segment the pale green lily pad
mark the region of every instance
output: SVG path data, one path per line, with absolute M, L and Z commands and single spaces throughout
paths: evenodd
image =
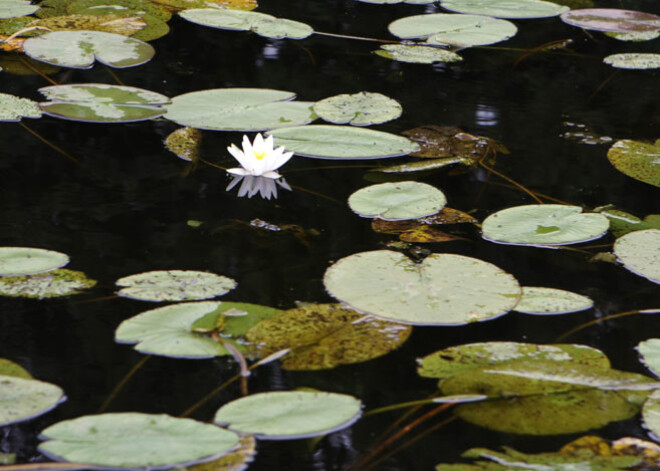
M 606 8 L 587 8 L 585 9 L 576 9 L 564 12 L 561 16 L 562 21 L 573 26 L 591 30 L 617 32 L 636 32 L 655 31 L 660 30 L 660 16 L 648 13 L 638 11 Z
M 660 376 L 660 339 L 652 338 L 653 339 L 648 339 L 639 343 L 636 348 L 641 357 L 642 362 L 657 376 Z
M 230 429 L 242 433 L 254 434 L 257 438 L 273 440 L 308 438 L 335 432 L 350 426 L 360 417 L 362 404 L 358 399 L 348 395 L 324 392 L 294 391 L 278 391 L 255 394 L 232 401 L 220 408 L 215 415 L 214 422 L 220 424 L 227 424 Z
M 660 31 L 644 31 L 640 32 L 605 32 L 604 34 L 607 36 L 620 41 L 633 42 L 642 42 L 652 40 L 660 37 Z
M 339 260 L 326 271 L 324 278 L 326 290 L 334 297 L 357 311 L 402 323 L 418 325 L 459 325 L 491 319 L 507 313 L 518 303 L 521 291 L 517 281 L 509 274 L 489 263 L 473 258 L 451 254 L 433 254 L 417 264 L 401 253 L 382 250 L 355 254 Z
M 16 463 L 16 454 L 14 453 L 0 453 L 0 465 L 4 466 L 7 465 L 12 465 Z
M 0 427 L 10 424 L 27 420 L 43 414 L 51 410 L 66 399 L 61 388 L 50 383 L 14 376 L 0 375 Z
M 0 375 L 5 376 L 9 376 L 22 378 L 27 379 L 33 379 L 32 375 L 26 370 L 21 366 L 9 360 L 4 358 L 0 358 Z
M 32 14 L 39 9 L 39 5 L 33 5 L 27 0 L 0 0 L 0 18 L 9 18 L 20 17 Z
M 655 283 L 660 283 L 660 230 L 654 229 L 648 229 L 629 233 L 617 239 L 614 245 L 614 253 L 622 264 L 630 271 Z
M 184 94 L 173 98 L 172 103 L 168 105 L 165 117 L 181 125 L 200 129 L 234 131 L 260 131 L 279 127 L 304 125 L 317 118 L 312 109 L 313 102 L 290 102 L 295 98 L 295 94 L 287 91 L 251 88 L 227 88 L 206 90 Z
M 429 4 L 434 3 L 435 0 L 357 0 L 364 3 L 379 4 L 397 4 L 401 3 L 408 4 Z
M 460 13 L 491 16 L 498 18 L 520 19 L 543 18 L 557 16 L 564 12 L 569 11 L 569 8 L 552 2 L 540 0 L 441 0 L 441 6 L 448 10 Z
M 267 133 L 273 136 L 276 146 L 283 146 L 289 151 L 293 151 L 296 155 L 315 158 L 339 160 L 388 158 L 406 155 L 419 149 L 417 144 L 404 137 L 380 131 L 350 126 L 311 125 L 273 130 Z
M 42 431 L 41 437 L 48 440 L 39 445 L 38 450 L 51 458 L 59 460 L 115 468 L 138 468 L 163 469 L 194 462 L 211 460 L 231 450 L 238 442 L 238 435 L 215 426 L 184 418 L 176 418 L 163 414 L 123 413 L 111 413 L 109 414 L 91 415 L 63 421 L 49 427 Z
M 372 218 L 376 217 L 388 221 L 396 221 L 422 218 L 437 213 L 446 205 L 447 201 L 443 192 L 436 188 L 425 183 L 409 181 L 392 183 L 384 183 L 365 187 L 351 194 L 348 200 L 348 204 L 352 211 L 363 217 Z
M 64 119 L 87 122 L 132 122 L 152 119 L 161 116 L 165 113 L 164 105 L 169 102 L 169 97 L 150 91 L 134 87 L 102 84 L 73 84 L 44 87 L 38 90 L 51 102 L 40 103 L 41 109 L 48 115 Z
M 0 93 L 0 122 L 17 122 L 24 118 L 41 118 L 42 113 L 37 103 L 31 100 L 24 98 L 20 98 L 10 94 Z
M 492 214 L 483 221 L 482 230 L 484 239 L 497 243 L 519 245 L 560 245 L 573 244 L 593 240 L 603 236 L 607 232 L 609 225 L 608 219 L 600 213 L 582 213 L 582 207 L 554 204 L 535 204 L 508 208 Z
M 389 24 L 388 29 L 394 35 L 402 39 L 426 39 L 429 44 L 444 44 L 459 47 L 466 47 L 492 44 L 503 41 L 512 37 L 516 34 L 517 28 L 514 24 L 506 20 L 492 18 L 488 16 L 438 13 L 412 16 L 399 19 Z
M 418 360 L 418 374 L 424 377 L 437 378 L 441 380 L 476 369 L 518 360 L 551 361 L 555 362 L 566 361 L 572 364 L 578 363 L 605 369 L 610 368 L 610 362 L 606 355 L 599 350 L 585 345 L 569 344 L 544 345 L 514 342 L 495 342 L 472 343 L 450 347 L 440 350 Z
M 212 273 L 188 270 L 163 270 L 146 272 L 125 277 L 117 280 L 116 285 L 122 288 L 116 293 L 120 296 L 140 300 L 160 302 L 167 301 L 179 301 L 208 299 L 223 295 L 236 287 L 236 282 L 230 278 Z
M 77 294 L 96 285 L 97 281 L 89 278 L 83 272 L 65 269 L 56 269 L 43 273 L 25 276 L 14 276 L 0 277 L 0 296 L 4 296 L 30 298 L 40 299 L 67 296 Z
M 69 263 L 69 258 L 66 254 L 54 251 L 39 248 L 19 247 L 0 247 L 0 276 L 19 276 L 30 275 L 50 271 L 64 266 Z
M 660 142 L 654 144 L 631 140 L 619 140 L 612 145 L 608 151 L 607 156 L 612 165 L 619 171 L 632 178 L 655 186 L 660 187 L 660 149 Z
M 437 47 L 428 46 L 412 45 L 388 44 L 375 51 L 376 54 L 385 58 L 402 62 L 413 63 L 430 64 L 438 62 L 448 63 L 459 62 L 463 60 L 461 56 L 453 52 L 444 50 Z
M 523 287 L 521 300 L 514 309 L 515 311 L 527 314 L 554 315 L 559 314 L 565 314 L 577 312 L 592 308 L 594 303 L 589 297 L 568 291 L 558 289 L 543 287 Z
M 642 413 L 642 417 L 644 425 L 654 436 L 655 438 L 660 437 L 660 391 L 655 391 L 648 399 L 643 406 Z
M 341 94 L 318 101 L 314 106 L 314 112 L 322 119 L 334 124 L 350 124 L 356 126 L 366 126 L 374 124 L 380 124 L 398 118 L 402 113 L 402 107 L 397 101 L 379 93 L 360 92 L 355 94 Z
M 623 53 L 619 54 L 615 54 L 608 56 L 603 59 L 603 62 L 616 68 L 641 70 L 650 69 L 655 69 L 660 68 L 660 54 L 652 53 Z
M 46 33 L 40 36 L 27 39 L 23 44 L 23 48 L 26 54 L 32 58 L 49 64 L 66 67 L 85 69 L 91 68 L 96 60 L 111 67 L 118 68 L 125 68 L 140 65 L 151 60 L 155 52 L 154 48 L 145 42 L 117 34 L 94 31 L 56 31 Z
M 289 370 L 310 370 L 329 369 L 344 364 L 363 362 L 382 356 L 399 347 L 411 335 L 411 327 L 372 318 L 366 318 L 355 311 L 343 308 L 336 304 L 312 304 L 303 307 L 287 310 L 256 325 L 247 332 L 246 337 L 247 341 L 255 345 L 261 358 L 286 349 L 292 349 L 292 353 L 281 359 L 283 368 Z
M 312 27 L 304 23 L 287 19 L 275 18 L 276 19 L 259 21 L 252 26 L 252 31 L 261 36 L 273 39 L 303 39 L 308 37 L 313 34 L 314 31 Z

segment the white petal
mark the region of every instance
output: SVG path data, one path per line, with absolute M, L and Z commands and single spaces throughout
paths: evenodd
M 265 142 L 265 145 L 269 151 L 272 151 L 274 148 L 274 138 L 271 134 L 270 136 L 268 136 Z
M 232 169 L 227 169 L 226 171 L 231 174 L 244 176 L 249 175 L 251 175 L 251 173 L 247 170 L 243 168 L 230 168 Z
M 277 156 L 275 161 L 276 165 L 273 169 L 276 169 L 280 167 L 286 163 L 293 155 L 295 153 L 291 152 L 287 152 Z M 284 148 L 279 148 L 282 149 Z
M 254 156 L 254 152 L 252 146 L 249 139 L 247 135 L 245 135 L 244 134 L 242 143 L 243 151 L 246 157 L 252 157 Z

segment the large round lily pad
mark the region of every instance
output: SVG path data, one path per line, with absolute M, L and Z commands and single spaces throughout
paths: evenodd
M 325 287 L 331 295 L 358 311 L 398 322 L 419 325 L 460 325 L 495 318 L 508 312 L 518 303 L 521 290 L 516 280 L 509 274 L 489 263 L 473 258 L 451 254 L 433 254 L 417 264 L 401 253 L 389 251 L 373 251 L 355 254 L 339 260 L 326 271 L 324 278 Z
M 114 468 L 168 468 L 199 461 L 212 459 L 231 450 L 238 442 L 238 435 L 213 425 L 201 423 L 190 419 L 176 418 L 166 415 L 134 413 L 112 413 L 85 416 L 74 419 L 62 421 L 43 430 L 41 436 L 48 440 L 39 445 L 39 451 L 54 459 Z
M 42 299 L 46 298 L 67 296 L 77 294 L 96 285 L 96 280 L 90 279 L 83 272 L 65 269 L 58 269 L 34 275 L 22 276 L 14 276 L 0 277 L 0 296 L 20 297 Z
M 581 28 L 593 30 L 615 32 L 636 32 L 655 31 L 660 30 L 660 16 L 648 13 L 638 11 L 618 9 L 598 8 L 592 8 L 590 9 L 579 9 L 567 11 L 561 14 L 561 19 L 566 23 Z
M 554 17 L 570 9 L 568 7 L 547 1 L 539 0 L 441 0 L 441 6 L 448 10 L 460 13 L 491 16 L 498 18 L 523 19 Z
M 4 121 L 9 122 L 17 122 L 24 118 L 41 118 L 42 113 L 37 103 L 31 100 L 24 98 L 20 98 L 10 94 L 0 93 L 0 122 Z
M 441 210 L 446 205 L 446 197 L 441 191 L 431 185 L 419 182 L 408 181 L 393 183 L 384 183 L 365 187 L 353 193 L 348 200 L 349 207 L 356 213 L 363 217 L 371 218 L 376 217 L 384 220 L 393 221 L 415 219 L 432 215 Z
M 32 5 L 29 0 L 0 0 L 0 19 L 19 17 L 29 15 L 35 12 L 39 9 L 39 5 Z
M 521 300 L 515 308 L 515 311 L 528 314 L 539 314 L 544 315 L 567 314 L 589 309 L 594 305 L 593 301 L 586 296 L 564 290 L 544 287 L 523 287 Z
M 619 54 L 614 54 L 604 58 L 603 62 L 616 68 L 624 69 L 643 70 L 660 68 L 660 54 L 654 53 L 623 53 Z
M 0 375 L 0 427 L 13 423 L 30 419 L 48 412 L 66 399 L 61 388 L 53 384 L 17 376 Z
M 350 124 L 356 126 L 365 126 L 383 123 L 398 118 L 402 112 L 402 107 L 397 101 L 378 93 L 361 92 L 354 94 L 341 94 L 318 101 L 314 106 L 314 111 L 320 118 L 334 124 Z
M 526 205 L 508 208 L 497 212 L 484 219 L 482 226 L 483 238 L 498 243 L 520 245 L 562 245 L 579 243 L 595 239 L 604 235 L 609 227 L 609 220 L 600 213 L 591 213 L 583 214 L 581 207 L 555 204 Z
M 227 424 L 230 429 L 242 433 L 250 433 L 259 438 L 274 440 L 307 438 L 326 434 L 346 428 L 355 422 L 361 414 L 361 401 L 348 395 L 324 392 L 296 391 L 279 391 L 255 394 L 235 400 L 221 407 L 215 415 L 214 422 L 220 424 Z
M 26 54 L 36 60 L 59 66 L 84 69 L 91 68 L 96 60 L 111 67 L 124 68 L 140 65 L 149 61 L 155 53 L 154 48 L 145 42 L 118 34 L 95 31 L 56 31 L 46 33 L 40 36 L 27 39 L 23 44 L 23 48 Z
M 116 293 L 120 296 L 140 300 L 160 302 L 167 301 L 203 300 L 223 295 L 236 287 L 236 282 L 230 278 L 212 273 L 188 270 L 167 270 L 146 272 L 121 278 L 115 283 L 122 288 Z
M 411 63 L 431 64 L 439 62 L 448 63 L 459 62 L 463 60 L 461 56 L 451 51 L 444 50 L 437 47 L 414 45 L 392 44 L 385 44 L 380 49 L 375 51 L 375 54 L 385 58 L 397 61 Z
M 344 160 L 359 159 L 372 159 L 392 157 L 406 155 L 419 149 L 417 144 L 404 137 L 384 132 L 350 126 L 311 125 L 289 128 L 285 128 L 269 131 L 270 135 L 274 136 L 276 146 L 284 146 L 288 151 L 292 151 L 297 155 L 316 158 Z
M 656 186 L 660 187 L 660 167 L 657 163 L 660 158 L 660 142 L 652 143 L 630 140 L 619 140 L 614 143 L 608 151 L 607 156 L 612 165 L 618 170 L 628 176 L 637 180 Z
M 0 247 L 0 276 L 17 276 L 30 275 L 45 272 L 59 268 L 68 264 L 69 258 L 66 254 L 54 251 L 39 248 L 17 247 Z
M 168 105 L 165 117 L 181 125 L 210 130 L 243 131 L 260 131 L 279 127 L 304 125 L 317 118 L 312 109 L 313 102 L 291 102 L 295 97 L 295 93 L 279 90 L 248 88 L 228 88 L 197 91 L 177 96 L 172 99 L 172 103 Z
M 654 229 L 646 229 L 648 230 L 635 231 L 627 234 L 617 239 L 614 245 L 614 253 L 625 268 L 655 283 L 660 283 L 660 230 Z

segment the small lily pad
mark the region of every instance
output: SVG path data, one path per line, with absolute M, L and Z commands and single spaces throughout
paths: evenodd
M 660 283 L 660 230 L 654 229 L 648 229 L 629 233 L 617 239 L 614 245 L 614 253 L 622 264 L 630 271 L 655 283 Z
M 482 227 L 483 237 L 488 240 L 498 243 L 520 245 L 562 245 L 579 243 L 596 239 L 604 235 L 610 226 L 606 217 L 601 214 L 593 213 L 582 213 L 582 207 L 553 204 L 536 205 L 526 205 L 508 208 L 492 214 L 483 221 Z
M 418 149 L 418 145 L 404 137 L 380 131 L 350 126 L 312 125 L 272 130 L 268 134 L 274 136 L 276 146 L 284 146 L 288 151 L 292 151 L 297 155 L 315 158 L 338 160 L 367 159 L 387 158 L 405 155 Z
M 625 69 L 633 69 L 637 70 L 654 69 L 660 68 L 660 54 L 652 53 L 622 53 L 620 54 L 615 54 L 608 56 L 603 59 L 603 62 L 616 68 Z
M 40 299 L 67 296 L 77 294 L 96 285 L 97 281 L 89 278 L 83 272 L 65 269 L 57 269 L 43 273 L 25 276 L 12 276 L 0 277 L 0 296 L 4 296 L 30 298 Z
M 494 318 L 506 313 L 516 305 L 520 296 L 520 287 L 513 277 L 492 264 L 473 258 L 451 254 L 432 254 L 419 263 L 414 262 L 401 253 L 383 250 L 355 254 L 339 260 L 326 271 L 324 281 L 326 289 L 331 295 L 359 312 L 370 314 L 393 321 L 416 325 L 460 325 Z
M 309 438 L 334 432 L 350 426 L 360 417 L 362 403 L 357 399 L 348 395 L 324 392 L 296 391 L 278 391 L 255 394 L 232 401 L 220 408 L 215 415 L 214 422 L 220 424 L 227 424 L 230 429 L 242 433 L 250 433 L 261 439 L 277 440 Z
M 41 437 L 47 440 L 39 445 L 39 451 L 52 458 L 59 460 L 115 468 L 140 468 L 163 469 L 198 461 L 208 461 L 231 450 L 240 441 L 236 434 L 215 426 L 184 418 L 175 418 L 164 414 L 122 413 L 112 413 L 85 416 L 63 421 L 49 427 L 42 431 Z
M 0 426 L 28 420 L 43 414 L 51 410 L 66 399 L 61 388 L 50 383 L 14 376 L 0 375 Z
M 0 93 L 0 122 L 17 122 L 24 118 L 41 118 L 42 113 L 37 103 L 31 100 L 24 98 L 20 98 L 10 94 Z
M 619 171 L 632 178 L 655 186 L 660 187 L 660 158 L 660 142 L 652 143 L 630 140 L 619 140 L 614 143 L 608 151 L 607 156 L 611 164 Z
M 187 161 L 196 161 L 198 157 L 202 136 L 202 132 L 197 129 L 190 127 L 184 127 L 176 130 L 166 137 L 165 144 L 168 149 L 180 158 Z
M 593 301 L 586 296 L 564 290 L 542 287 L 523 287 L 520 301 L 514 310 L 521 313 L 530 314 L 551 315 L 572 313 L 582 311 L 593 307 Z
M 129 38 L 122 35 L 97 31 L 54 31 L 26 40 L 23 45 L 24 52 L 32 58 L 49 64 L 66 67 L 84 69 L 91 68 L 96 60 L 111 67 L 118 68 L 125 68 L 140 65 L 151 60 L 155 52 L 154 48 L 148 44 L 135 38 Z
M 39 9 L 39 5 L 32 5 L 29 0 L 0 0 L 0 18 L 9 18 L 20 17 L 32 14 Z
M 591 30 L 617 32 L 637 32 L 656 31 L 660 30 L 660 16 L 648 13 L 630 10 L 601 8 L 590 8 L 588 9 L 576 9 L 564 12 L 561 16 L 562 21 L 573 26 Z
M 448 10 L 460 13 L 491 16 L 498 18 L 520 19 L 543 18 L 556 16 L 569 10 L 568 7 L 547 1 L 539 0 L 441 0 L 441 6 Z
M 402 107 L 397 101 L 378 93 L 364 92 L 353 94 L 341 94 L 318 101 L 314 106 L 314 111 L 320 118 L 334 124 L 350 124 L 356 126 L 366 126 L 374 124 L 380 124 L 398 118 L 402 112 Z
M 462 57 L 453 52 L 444 50 L 436 47 L 415 45 L 388 44 L 383 46 L 374 53 L 380 56 L 389 59 L 402 62 L 413 63 L 430 64 L 438 62 L 449 63 L 458 62 L 462 61 Z
M 188 270 L 167 270 L 146 272 L 121 278 L 116 283 L 121 289 L 116 293 L 120 296 L 139 300 L 159 302 L 168 301 L 180 301 L 208 299 L 223 295 L 236 287 L 236 282 L 230 278 L 212 273 Z
M 50 271 L 64 266 L 69 263 L 69 257 L 65 254 L 59 252 L 37 248 L 19 247 L 0 247 L 0 276 L 19 276 L 30 275 Z
M 22 378 L 27 379 L 33 379 L 29 372 L 19 365 L 9 360 L 4 358 L 0 358 L 0 375 L 5 376 L 9 376 Z
M 425 183 L 410 181 L 393 183 L 386 183 L 368 186 L 353 193 L 347 201 L 352 211 L 363 217 L 372 218 L 376 217 L 388 221 L 393 221 L 415 219 L 429 216 L 438 212 L 446 205 L 446 197 L 441 191 L 434 187 Z

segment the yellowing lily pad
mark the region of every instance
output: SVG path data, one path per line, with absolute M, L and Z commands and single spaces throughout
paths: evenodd
M 648 229 L 629 233 L 617 239 L 614 245 L 614 253 L 622 264 L 630 271 L 655 283 L 660 283 L 660 230 L 654 229 Z
M 360 216 L 370 218 L 377 217 L 384 220 L 393 221 L 415 219 L 432 215 L 441 210 L 446 205 L 446 197 L 441 191 L 434 187 L 425 183 L 410 181 L 393 183 L 386 183 L 368 186 L 357 191 L 350 196 L 348 200 L 349 207 Z
M 89 279 L 83 272 L 65 269 L 56 269 L 45 273 L 23 276 L 12 276 L 0 277 L 0 296 L 20 297 L 42 299 L 46 298 L 68 296 L 77 294 L 96 285 L 96 280 Z
M 529 314 L 551 315 L 572 313 L 592 308 L 594 302 L 586 296 L 564 290 L 542 287 L 523 287 L 520 301 L 514 310 L 518 312 Z
M 414 45 L 387 44 L 382 46 L 375 53 L 380 56 L 389 59 L 402 62 L 413 63 L 430 64 L 438 62 L 450 63 L 463 61 L 458 54 L 435 47 Z
M 117 280 L 116 285 L 122 288 L 116 293 L 120 296 L 139 300 L 159 302 L 168 301 L 180 301 L 208 299 L 223 295 L 236 287 L 236 282 L 230 278 L 212 273 L 188 270 L 169 270 L 167 271 L 151 271 L 125 277 Z
M 13 122 L 17 122 L 24 118 L 40 118 L 42 114 L 40 109 L 37 103 L 31 100 L 24 98 L 20 98 L 10 94 L 0 93 L 0 121 Z
M 660 68 L 660 54 L 652 53 L 623 53 L 619 54 L 614 54 L 604 58 L 603 62 L 616 68 L 625 69 L 633 69 L 637 70 L 654 69 Z
M 32 375 L 26 370 L 21 366 L 9 360 L 4 358 L 0 358 L 0 375 L 5 376 L 10 376 L 22 378 L 27 379 L 33 379 Z
M 314 112 L 322 119 L 334 124 L 350 124 L 356 126 L 367 126 L 373 124 L 380 124 L 398 118 L 402 112 L 402 107 L 397 101 L 378 93 L 364 92 L 353 94 L 341 94 L 318 101 L 314 106 Z
M 660 162 L 660 143 L 657 142 L 653 144 L 640 141 L 628 140 L 619 140 L 614 143 L 608 151 L 607 156 L 612 165 L 618 170 L 628 176 L 637 180 L 656 186 L 660 187 L 660 167 L 657 162 Z
M 37 248 L 21 247 L 0 247 L 0 276 L 19 276 L 30 275 L 50 271 L 62 267 L 69 263 L 69 257 L 65 254 L 59 252 Z
M 146 23 L 141 17 L 127 17 L 116 15 L 109 15 L 73 14 L 75 15 L 59 16 L 46 18 L 36 21 L 33 25 L 56 31 L 77 31 L 81 30 L 98 31 L 123 35 L 128 36 L 135 34 L 145 28 Z
M 168 149 L 180 158 L 187 161 L 196 161 L 198 157 L 202 136 L 202 132 L 197 129 L 190 127 L 184 127 L 176 130 L 166 137 L 165 144 Z
M 61 388 L 53 384 L 17 376 L 0 375 L 0 426 L 28 420 L 43 414 L 51 410 L 66 399 Z
M 257 0 L 152 0 L 154 3 L 163 5 L 170 8 L 177 9 L 207 8 L 205 7 L 221 8 L 237 10 L 254 10 L 258 5 Z

